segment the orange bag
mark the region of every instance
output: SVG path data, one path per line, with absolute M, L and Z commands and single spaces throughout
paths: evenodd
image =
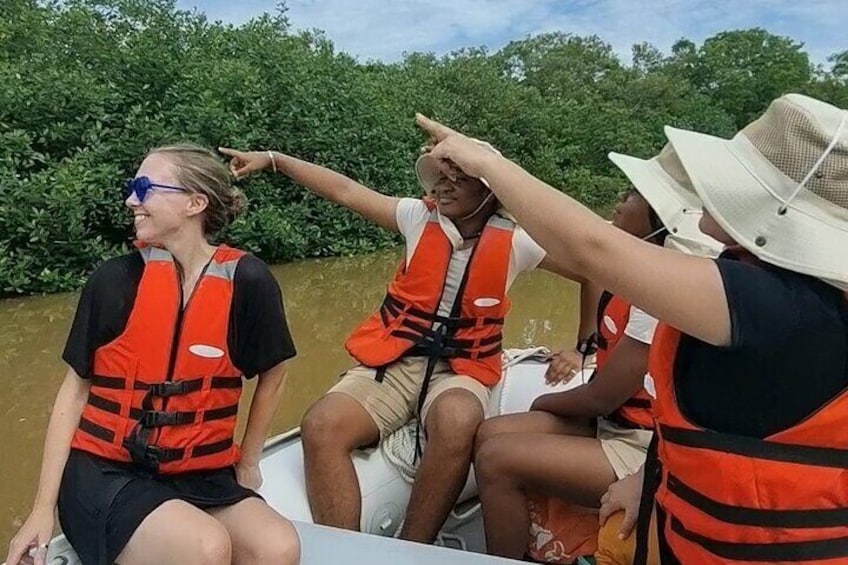
M 577 506 L 556 498 L 548 497 L 530 496 L 527 501 L 531 521 L 527 553 L 534 560 L 545 563 L 574 564 L 579 556 L 592 556 L 596 550 L 599 530 L 597 510 Z
M 636 533 L 635 528 L 628 538 L 624 540 L 618 539 L 618 535 L 624 516 L 624 511 L 619 511 L 609 517 L 603 528 L 601 528 L 598 537 L 597 551 L 595 553 L 595 559 L 596 565 L 631 565 L 635 556 L 636 544 Z M 647 565 L 659 565 L 658 547 L 655 518 L 651 521 Z

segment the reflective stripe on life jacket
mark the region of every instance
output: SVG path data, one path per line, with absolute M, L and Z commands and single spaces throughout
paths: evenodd
M 169 473 L 222 468 L 234 464 L 239 459 L 239 450 L 233 439 L 242 382 L 242 372 L 234 366 L 229 354 L 227 342 L 235 269 L 244 252 L 221 245 L 203 272 L 187 304 L 183 308 L 182 285 L 172 256 L 166 250 L 146 246 L 139 250 L 145 262 L 134 305 L 123 334 L 95 351 L 89 398 L 72 442 L 73 447 L 116 461 L 133 461 L 154 471 Z
M 676 401 L 674 367 L 681 333 L 660 323 L 650 353 L 649 369 L 656 386 L 657 398 L 654 403 L 659 439 L 658 451 L 662 469 L 657 501 L 667 518 L 661 533 L 680 562 L 709 565 L 747 563 L 795 563 L 824 565 L 848 563 L 848 432 L 848 392 L 843 392 L 799 424 L 764 439 L 715 432 L 695 426 L 682 413 Z
M 605 290 L 599 301 L 597 319 L 597 330 L 595 338 L 598 346 L 596 357 L 597 369 L 600 370 L 607 362 L 616 345 L 625 334 L 625 330 L 629 321 L 631 305 L 622 299 Z M 650 410 L 651 406 L 650 398 L 644 389 L 640 388 L 635 394 L 606 418 L 621 427 L 653 429 L 653 418 Z
M 401 265 L 388 287 L 386 296 L 379 310 L 353 331 L 345 345 L 349 353 L 365 366 L 380 367 L 390 364 L 404 355 L 415 354 L 447 359 L 454 373 L 471 376 L 487 386 L 493 386 L 501 377 L 502 326 L 510 305 L 506 292 L 514 223 L 496 214 L 490 217 L 472 251 L 450 316 L 439 316 L 438 312 L 453 249 L 439 224 L 436 209 L 429 204 L 431 215 L 408 265 Z
M 630 304 L 609 292 L 604 290 L 600 298 L 597 311 L 596 334 L 596 340 L 598 348 L 596 355 L 596 362 L 599 369 L 605 364 L 616 344 L 624 334 L 630 315 Z

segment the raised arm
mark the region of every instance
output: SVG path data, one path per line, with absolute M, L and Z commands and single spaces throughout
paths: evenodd
M 219 151 L 223 154 L 231 157 L 230 168 L 237 179 L 258 171 L 269 169 L 284 175 L 318 195 L 353 211 L 384 228 L 397 231 L 396 210 L 399 198 L 383 195 L 346 176 L 319 165 L 313 164 L 282 153 L 269 151 L 243 152 L 221 147 Z
M 513 213 L 522 227 L 555 259 L 659 319 L 688 334 L 714 345 L 729 345 L 731 335 L 729 309 L 721 277 L 715 261 L 689 256 L 642 241 L 609 225 L 600 217 L 576 201 L 532 176 L 515 163 L 484 150 L 461 134 L 419 115 L 418 122 L 438 143 L 432 151 L 433 156 L 440 160 L 446 171 L 459 166 L 466 174 L 486 178 L 492 190 L 505 207 Z

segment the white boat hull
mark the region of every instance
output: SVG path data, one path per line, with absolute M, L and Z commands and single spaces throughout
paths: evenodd
M 260 465 L 264 482 L 259 492 L 272 507 L 294 522 L 302 541 L 302 565 L 313 565 L 340 562 L 375 565 L 403 563 L 427 565 L 442 565 L 446 562 L 483 565 L 514 562 L 485 555 L 485 541 L 476 485 L 472 471 L 451 515 L 442 529 L 436 546 L 409 543 L 394 539 L 402 523 L 412 486 L 397 468 L 391 464 L 380 449 L 357 451 L 352 456 L 362 491 L 361 531 L 367 535 L 314 525 L 307 500 L 303 467 L 303 456 L 299 428 L 270 439 L 266 444 Z M 551 387 L 544 383 L 544 374 L 547 364 L 539 358 L 528 358 L 508 367 L 502 380 L 493 391 L 487 416 L 527 411 L 533 400 L 542 393 L 571 388 L 584 382 L 588 370 L 567 384 Z M 47 565 L 79 565 L 79 561 L 65 538 L 61 535 L 51 542 Z M 450 552 L 445 547 L 469 552 L 465 554 Z

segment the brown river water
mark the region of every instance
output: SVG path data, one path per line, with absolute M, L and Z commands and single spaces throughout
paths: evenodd
M 0 395 L 0 561 L 4 556 L 9 541 L 27 516 L 37 485 L 43 440 L 52 403 L 65 372 L 61 354 L 79 294 L 64 294 L 0 301 L 0 377 L 6 384 L 5 392 Z M 288 321 L 299 355 L 290 362 L 288 387 L 272 427 L 274 434 L 296 427 L 308 406 L 323 393 L 352 362 L 343 348 L 343 342 L 352 328 L 378 306 L 402 252 L 398 249 L 378 254 L 348 258 L 313 260 L 271 267 L 282 289 Z M 505 327 L 505 347 L 538 345 L 557 347 L 575 335 L 577 320 L 577 286 L 546 272 L 532 272 L 519 276 L 510 293 L 513 305 Z

